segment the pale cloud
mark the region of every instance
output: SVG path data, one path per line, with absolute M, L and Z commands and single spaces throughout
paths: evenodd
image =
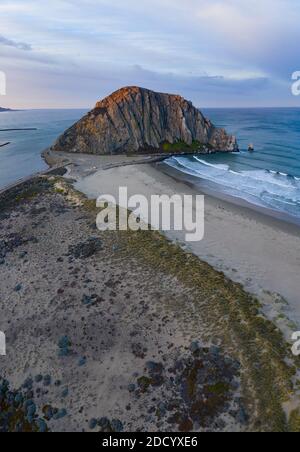
M 167 91 L 180 92 L 195 102 L 208 105 L 230 105 L 267 104 L 292 104 L 296 101 L 290 95 L 289 83 L 290 74 L 298 69 L 300 4 L 294 0 L 169 0 L 84 0 L 53 0 L 49 1 L 25 0 L 2 0 L 0 7 L 1 32 L 4 38 L 0 39 L 1 70 L 8 72 L 8 95 L 5 101 L 13 106 L 88 106 L 101 96 L 125 84 L 137 84 Z
M 30 44 L 25 43 L 21 42 L 17 42 L 13 40 L 6 38 L 5 37 L 0 35 L 0 45 L 8 46 L 9 47 L 13 47 L 20 50 L 24 50 L 27 51 L 32 50 L 32 48 Z

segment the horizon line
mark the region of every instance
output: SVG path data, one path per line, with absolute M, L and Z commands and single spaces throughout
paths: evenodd
M 300 105 L 298 106 L 218 106 L 202 106 L 200 107 L 196 106 L 196 108 L 200 109 L 300 109 Z M 6 107 L 0 106 L 0 108 L 6 109 L 11 112 L 30 111 L 51 110 L 55 111 L 56 110 L 91 110 L 95 107 L 30 107 L 24 108 L 10 107 Z

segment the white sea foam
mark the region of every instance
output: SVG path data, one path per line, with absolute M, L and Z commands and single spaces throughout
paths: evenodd
M 270 170 L 257 169 L 244 171 L 239 172 L 231 169 L 229 165 L 209 162 L 196 156 L 192 158 L 182 157 L 173 157 L 167 161 L 169 165 L 183 172 L 194 176 L 206 181 L 217 184 L 220 189 L 233 196 L 237 196 L 250 202 L 254 202 L 261 205 L 275 209 L 285 211 L 292 215 L 300 216 L 300 179 L 287 174 L 283 172 L 278 172 Z
M 200 163 L 204 165 L 209 166 L 214 168 L 219 169 L 226 171 L 229 170 L 229 165 L 221 164 L 212 164 L 206 161 L 201 159 L 196 156 L 193 157 L 193 158 Z

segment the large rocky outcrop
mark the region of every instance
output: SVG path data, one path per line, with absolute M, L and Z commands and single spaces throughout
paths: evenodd
M 227 135 L 225 130 L 217 128 L 198 111 L 190 102 L 179 96 L 159 93 L 137 87 L 127 87 L 119 90 L 96 104 L 95 108 L 64 133 L 50 149 L 57 151 L 64 151 L 76 153 L 103 154 L 137 153 L 178 152 L 199 151 L 207 149 L 218 151 L 237 151 L 237 146 L 235 137 Z

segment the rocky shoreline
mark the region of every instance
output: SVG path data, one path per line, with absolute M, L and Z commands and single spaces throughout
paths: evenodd
M 108 157 L 115 157 L 117 161 L 113 163 L 109 162 L 102 169 L 110 169 L 129 165 L 152 164 L 162 162 L 174 156 L 190 156 L 188 155 L 199 156 L 215 154 L 221 151 L 213 151 L 206 148 L 199 152 L 180 152 L 164 154 L 160 153 L 148 154 L 150 153 L 142 153 L 137 155 L 127 154 L 117 154 L 113 156 L 105 156 Z M 45 162 L 50 168 L 54 168 L 58 166 L 65 166 L 72 165 L 77 156 L 63 151 L 54 151 L 50 148 L 43 151 L 41 155 Z M 82 154 L 88 162 L 91 157 L 91 155 Z M 127 161 L 122 159 L 122 157 L 127 158 Z M 234 152 L 239 152 L 239 150 L 235 150 Z M 100 156 L 94 155 L 93 157 L 98 157 Z M 77 155 L 82 156 L 79 152 Z

